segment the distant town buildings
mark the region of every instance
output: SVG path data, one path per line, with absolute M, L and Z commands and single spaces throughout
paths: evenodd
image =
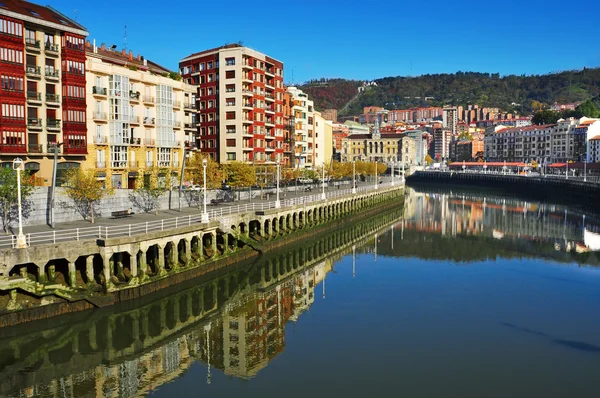
M 321 112 L 322 117 L 326 120 L 328 120 L 334 123 L 337 123 L 338 119 L 338 111 L 335 109 L 326 109 Z

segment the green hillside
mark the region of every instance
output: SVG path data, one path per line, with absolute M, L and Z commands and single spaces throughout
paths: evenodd
M 364 106 L 381 106 L 390 109 L 417 106 L 441 106 L 447 104 L 459 105 L 478 104 L 483 106 L 498 107 L 506 111 L 516 111 L 522 114 L 531 113 L 537 105 L 534 101 L 547 105 L 557 102 L 566 103 L 582 101 L 598 96 L 600 92 L 600 68 L 586 69 L 542 75 L 501 76 L 497 73 L 459 72 L 452 74 L 431 74 L 415 77 L 387 77 L 375 80 L 378 86 L 369 88 L 357 96 L 357 90 L 362 81 L 339 79 L 323 79 L 310 81 L 300 87 L 313 99 L 317 110 L 331 108 L 338 109 L 341 115 L 357 115 L 361 113 Z M 425 101 L 425 96 L 434 98 Z

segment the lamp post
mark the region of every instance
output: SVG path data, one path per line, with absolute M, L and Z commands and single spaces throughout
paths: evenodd
M 321 194 L 322 200 L 326 200 L 325 187 L 325 163 L 323 163 L 322 170 L 322 196 Z
M 195 151 L 196 149 L 197 148 L 192 148 L 188 149 L 188 148 L 184 146 L 183 149 L 183 156 L 181 172 L 180 178 L 179 191 L 179 198 L 178 209 L 180 213 L 181 211 L 181 198 L 183 187 L 183 182 L 186 163 L 186 158 L 189 151 Z
M 206 180 L 207 160 L 205 157 L 202 162 L 203 170 L 203 211 L 201 221 L 205 223 L 209 223 L 209 216 L 207 212 L 207 195 Z
M 584 182 L 587 182 L 587 169 L 586 171 L 587 167 L 587 158 L 584 162 Z
M 25 235 L 23 234 L 22 225 L 22 213 L 21 192 L 20 171 L 24 168 L 23 161 L 19 158 L 15 158 L 13 161 L 13 169 L 16 170 L 17 176 L 17 185 L 18 207 L 18 233 L 16 245 L 17 248 L 25 248 L 28 246 L 27 244 Z
M 56 142 L 54 148 L 54 156 L 53 171 L 53 175 L 50 205 L 50 225 L 53 230 L 55 228 L 54 207 L 55 189 L 56 185 L 57 165 L 57 156 L 59 149 L 63 144 L 62 142 Z
M 277 160 L 277 176 L 276 195 L 275 208 L 280 208 L 281 206 L 279 194 L 280 178 L 280 160 Z
M 565 176 L 566 174 L 566 179 L 568 179 L 568 171 L 569 173 L 568 166 L 568 159 L 566 162 L 566 171 Z
M 378 171 L 377 173 L 378 160 L 376 160 L 375 163 L 375 187 L 373 188 L 378 189 Z
M 352 194 L 356 194 L 357 192 L 356 188 L 355 171 L 355 166 L 356 162 L 357 161 L 353 160 L 353 174 L 352 185 L 353 183 L 352 190 Z

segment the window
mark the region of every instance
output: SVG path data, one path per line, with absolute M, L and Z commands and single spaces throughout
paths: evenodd
M 226 128 L 226 133 L 236 133 L 236 126 L 234 125 L 227 125 Z
M 214 95 L 214 89 L 211 87 L 207 89 L 207 95 L 210 96 Z
M 226 92 L 235 92 L 235 84 L 229 84 L 227 85 L 226 86 Z
M 0 33 L 1 33 L 13 36 L 22 37 L 23 35 L 23 28 L 22 24 L 0 18 Z
M 214 74 L 210 73 L 212 74 L 208 74 L 208 82 L 213 82 L 214 80 Z
M 236 100 L 235 102 L 235 98 L 227 98 L 226 101 L 226 106 L 235 106 Z
M 211 61 L 209 61 L 207 65 L 207 69 L 212 69 L 213 67 L 213 62 Z
M 236 140 L 234 139 L 226 139 L 226 146 L 229 147 L 235 147 L 236 145 Z
M 214 108 L 214 100 L 209 100 L 208 103 L 208 107 L 209 109 Z
M 23 64 L 23 52 L 19 50 L 0 47 L 0 60 L 7 63 L 19 64 Z
M 236 153 L 232 152 L 227 152 L 227 160 L 234 161 L 236 160 Z
M 226 63 L 226 66 L 231 66 L 235 65 L 235 58 L 231 57 L 232 58 L 227 58 L 225 59 Z
M 226 112 L 226 118 L 227 120 L 231 120 L 236 118 L 236 114 L 235 111 L 228 111 L 230 112 Z
M 233 70 L 229 70 L 231 71 L 226 71 L 226 77 L 227 79 L 231 79 L 235 78 L 235 71 Z
M 0 79 L 1 85 L 2 90 L 9 91 L 24 91 L 24 79 L 20 77 L 2 75 Z

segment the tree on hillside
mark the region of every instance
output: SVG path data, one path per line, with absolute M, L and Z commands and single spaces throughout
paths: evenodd
M 587 100 L 576 107 L 576 112 L 578 112 L 583 116 L 591 118 L 596 118 L 600 116 L 600 114 L 598 110 L 594 104 L 591 100 Z
M 558 113 L 554 111 L 550 110 L 544 110 L 539 112 L 538 112 L 534 115 L 532 119 L 532 123 L 536 125 L 553 124 L 557 122 L 557 121 L 560 117 Z
M 136 187 L 129 196 L 131 201 L 135 207 L 149 214 L 153 209 L 158 216 L 159 206 L 159 201 L 160 197 L 171 189 L 172 185 L 172 180 L 170 177 L 170 170 L 165 168 L 154 167 L 145 170 L 144 174 L 140 174 L 136 182 Z
M 114 188 L 104 189 L 104 183 L 96 178 L 96 174 L 94 169 L 90 169 L 84 170 L 80 168 L 71 168 L 66 174 L 63 186 L 65 187 L 67 196 L 74 202 L 74 206 L 84 219 L 90 218 L 90 222 L 94 224 L 96 211 L 95 207 L 99 204 L 100 200 L 106 196 L 114 193 Z
M 12 222 L 18 219 L 17 172 L 11 167 L 0 167 L 0 215 L 2 219 L 4 233 L 8 233 L 10 227 Z M 32 210 L 32 202 L 27 199 L 33 192 L 33 184 L 32 179 L 28 172 L 21 171 L 21 191 L 22 217 L 27 218 Z

